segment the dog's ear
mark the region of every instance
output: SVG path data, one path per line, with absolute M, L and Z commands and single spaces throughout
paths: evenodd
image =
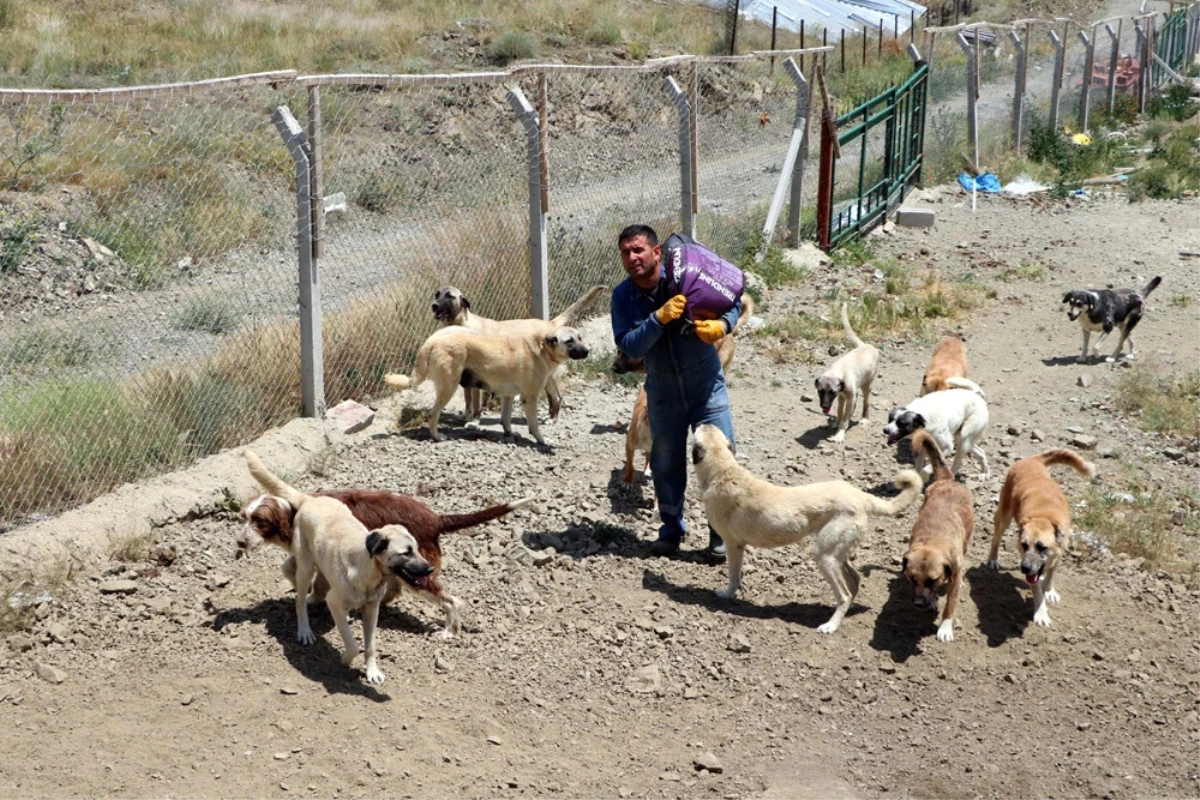
M 888 423 L 894 422 L 896 418 L 899 414 L 900 409 L 901 408 L 897 407 L 892 409 L 889 413 L 888 418 Z
M 386 550 L 389 544 L 389 539 L 377 530 L 369 532 L 365 542 L 368 553 L 372 556 L 378 556 Z
M 460 293 L 459 297 L 460 303 L 462 309 L 470 309 L 470 304 L 469 300 L 467 296 Z
M 1069 300 L 1071 296 L 1071 292 L 1069 291 L 1063 295 L 1062 302 L 1065 303 L 1069 302 Z
M 1057 545 L 1061 548 L 1063 544 L 1065 537 L 1064 531 L 1055 523 L 1054 528 L 1055 540 Z
M 926 424 L 926 420 L 922 415 L 918 413 L 914 413 L 912 416 L 912 424 L 914 428 L 925 428 Z
M 705 448 L 698 442 L 694 442 L 692 450 L 692 461 L 693 465 L 699 464 L 705 456 Z

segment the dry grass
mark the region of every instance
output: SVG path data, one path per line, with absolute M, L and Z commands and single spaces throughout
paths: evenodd
M 1200 441 L 1200 370 L 1194 370 L 1180 374 L 1168 372 L 1162 364 L 1152 359 L 1138 361 L 1133 368 L 1121 372 L 1114 401 L 1117 407 L 1131 416 L 1139 427 L 1150 432 L 1161 434 L 1180 444 L 1187 444 Z
M 0 634 L 8 634 L 31 629 L 38 616 L 38 607 L 63 593 L 78 571 L 78 564 L 66 558 L 56 558 L 48 561 L 39 561 L 37 571 L 25 568 L 13 573 L 0 573 Z
M 1200 493 L 1194 488 L 1185 491 L 1168 492 L 1147 483 L 1144 470 L 1127 469 L 1124 474 L 1090 486 L 1082 509 L 1074 512 L 1072 523 L 1074 530 L 1096 534 L 1112 552 L 1126 554 L 1134 558 L 1144 558 L 1147 568 L 1181 572 L 1195 575 L 1197 571 L 1200 540 Z

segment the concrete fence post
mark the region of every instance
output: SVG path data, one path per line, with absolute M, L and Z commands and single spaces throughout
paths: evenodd
M 511 86 L 508 92 L 507 97 L 526 133 L 528 170 L 530 283 L 531 299 L 531 316 L 543 320 L 549 319 L 548 262 L 545 212 L 542 205 L 541 154 L 541 137 L 539 115 L 518 86 Z
M 664 80 L 663 86 L 670 96 L 679 114 L 678 134 L 680 167 L 680 202 L 681 214 L 680 218 L 683 232 L 694 239 L 695 233 L 694 196 L 692 158 L 693 149 L 691 140 L 692 124 L 691 104 L 687 95 L 673 76 L 667 76 Z
M 1049 113 L 1049 125 L 1050 129 L 1057 132 L 1060 107 L 1060 100 L 1066 53 L 1064 43 L 1055 31 L 1051 30 L 1048 35 L 1056 51 L 1055 56 L 1051 89 L 1051 97 Z
M 1144 112 L 1146 93 L 1146 86 L 1148 82 L 1149 62 L 1146 51 L 1147 37 L 1141 21 L 1134 19 L 1133 23 L 1136 37 L 1136 50 L 1141 66 L 1139 72 L 1136 90 L 1137 109 L 1139 113 Z
M 762 242 L 757 258 L 762 259 L 771 243 L 786 194 L 788 195 L 789 213 L 787 242 L 790 247 L 798 246 L 803 176 L 808 139 L 807 132 L 810 102 L 810 87 L 803 74 L 791 56 L 783 63 L 784 69 L 796 85 L 796 107 L 789 145 L 763 230 Z
M 321 305 L 319 277 L 313 255 L 313 215 L 310 158 L 305 133 L 287 106 L 280 106 L 272 114 L 272 119 L 295 163 L 299 302 L 301 338 L 301 371 L 302 412 L 305 417 L 323 418 L 325 408 L 321 322 Z
M 1012 139 L 1015 152 L 1019 156 L 1022 150 L 1023 130 L 1023 113 L 1024 99 L 1027 87 L 1027 63 L 1026 50 L 1020 36 L 1015 31 L 1009 30 L 1008 37 L 1016 51 L 1016 68 L 1015 73 L 1012 118 Z
M 973 168 L 977 173 L 979 168 L 977 110 L 977 99 L 975 69 L 976 62 L 973 57 L 972 46 L 959 31 L 955 36 L 957 42 L 967 58 L 967 115 L 968 137 L 972 147 L 973 157 Z M 974 38 L 977 40 L 979 34 L 975 33 Z
M 1105 29 L 1110 39 L 1111 47 L 1108 70 L 1108 83 L 1106 89 L 1106 105 L 1110 116 L 1114 109 L 1116 89 L 1116 78 L 1119 61 L 1120 21 L 1116 32 L 1109 23 L 1105 23 Z
M 1094 64 L 1094 40 L 1081 30 L 1076 33 L 1085 48 L 1085 57 L 1081 88 L 1079 116 L 1079 127 L 1082 132 L 1087 132 L 1089 125 L 1089 121 L 1092 75 Z

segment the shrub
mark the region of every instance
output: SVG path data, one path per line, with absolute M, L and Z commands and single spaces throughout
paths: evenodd
M 32 251 L 37 239 L 37 220 L 30 217 L 23 217 L 10 227 L 0 233 L 0 274 L 15 273 L 20 267 L 25 257 Z
M 533 57 L 537 52 L 537 44 L 533 37 L 526 33 L 518 31 L 506 31 L 490 43 L 488 50 L 491 60 L 500 65 L 506 65 L 514 61 Z
M 589 44 L 596 46 L 610 46 L 620 44 L 622 37 L 620 27 L 614 22 L 599 23 L 588 29 L 584 36 L 585 41 Z
M 219 335 L 237 328 L 239 314 L 227 300 L 217 297 L 199 297 L 191 300 L 175 317 L 175 326 L 184 330 L 206 332 Z

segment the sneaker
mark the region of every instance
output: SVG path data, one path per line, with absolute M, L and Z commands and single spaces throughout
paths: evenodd
M 660 536 L 659 538 L 652 542 L 650 547 L 651 551 L 654 555 L 663 556 L 673 555 L 679 551 L 681 544 L 681 538 Z

